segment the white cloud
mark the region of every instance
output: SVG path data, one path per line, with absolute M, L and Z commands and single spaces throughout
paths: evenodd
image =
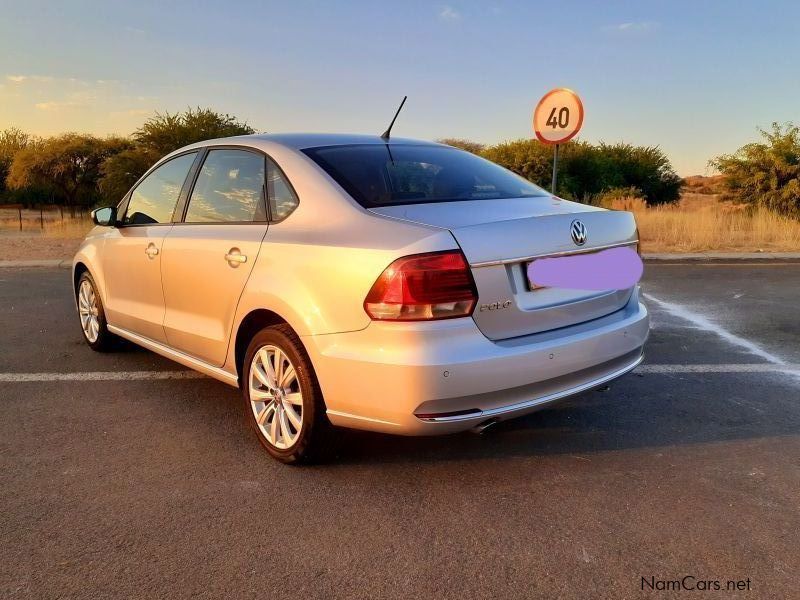
M 34 104 L 35 108 L 45 111 L 55 111 L 67 106 L 72 106 L 72 103 L 51 101 L 41 102 Z
M 442 8 L 439 14 L 439 18 L 444 21 L 451 22 L 457 21 L 461 19 L 461 13 L 457 10 L 451 6 L 445 4 Z
M 54 78 L 49 76 L 29 75 L 7 75 L 6 78 L 9 81 L 13 83 L 20 83 L 29 82 L 46 83 L 50 82 L 54 80 Z
M 650 21 L 640 21 L 638 22 L 627 22 L 607 27 L 606 29 L 614 32 L 623 33 L 645 33 L 656 29 L 660 25 L 656 22 Z

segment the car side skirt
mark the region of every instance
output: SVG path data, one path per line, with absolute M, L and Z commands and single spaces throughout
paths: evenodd
M 234 387 L 239 387 L 239 381 L 236 375 L 214 366 L 192 356 L 171 348 L 163 344 L 121 328 L 108 324 L 108 331 L 176 362 Z

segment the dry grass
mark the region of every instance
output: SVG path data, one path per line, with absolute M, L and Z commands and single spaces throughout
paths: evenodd
M 685 193 L 681 201 L 675 206 L 647 208 L 642 199 L 626 198 L 615 200 L 612 208 L 633 211 L 637 219 L 643 252 L 701 252 L 705 251 L 752 252 L 800 251 L 800 221 L 790 219 L 762 209 L 752 210 L 720 201 L 717 195 Z
M 45 232 L 45 237 L 62 238 L 76 238 L 83 239 L 93 226 L 91 219 L 85 218 L 83 219 L 66 221 L 62 224 L 54 224 L 50 227 L 46 227 Z

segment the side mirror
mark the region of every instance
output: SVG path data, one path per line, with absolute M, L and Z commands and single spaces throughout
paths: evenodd
M 91 217 L 94 224 L 101 226 L 116 226 L 116 207 L 102 207 L 91 211 Z

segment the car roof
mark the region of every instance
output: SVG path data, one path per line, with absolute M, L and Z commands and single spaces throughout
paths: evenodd
M 326 146 L 362 144 L 390 144 L 395 145 L 406 144 L 440 146 L 435 142 L 405 138 L 392 138 L 386 140 L 377 135 L 322 133 L 282 133 L 280 134 L 259 134 L 209 140 L 196 144 L 200 146 L 230 143 L 257 146 L 264 142 L 280 145 L 295 150 Z

